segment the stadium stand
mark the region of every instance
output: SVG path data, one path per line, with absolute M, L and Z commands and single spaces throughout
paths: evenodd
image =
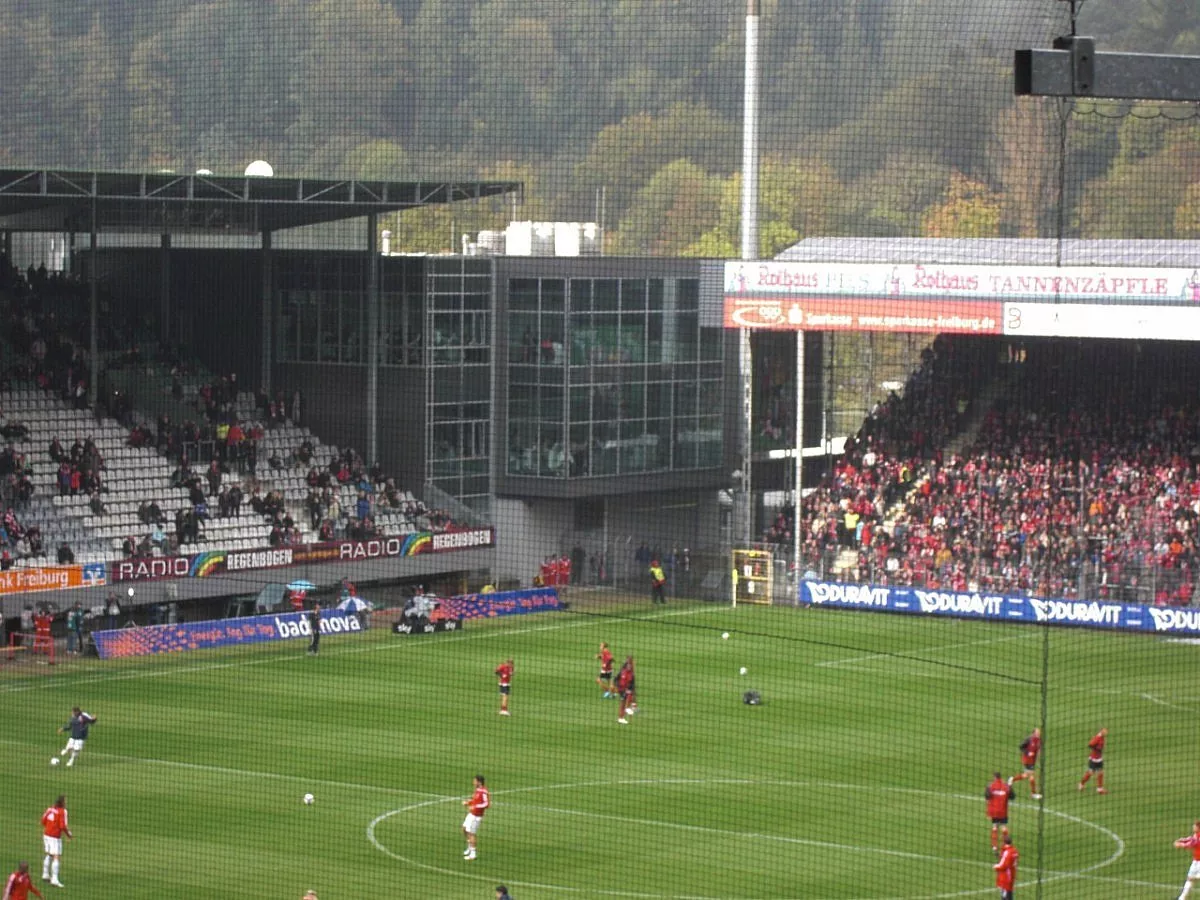
M 892 395 L 872 413 L 833 471 L 804 501 L 803 566 L 846 581 L 912 585 L 947 590 L 1065 597 L 1082 596 L 1146 603 L 1189 605 L 1199 565 L 1195 524 L 1200 516 L 1200 445 L 1196 438 L 1200 409 L 1193 392 L 1197 363 L 1185 345 L 1155 344 L 1152 352 L 1135 341 L 1047 341 L 1012 347 L 990 339 L 937 339 L 901 395 Z M 782 511 L 763 538 L 783 545 L 791 541 L 792 516 Z M 1073 376 L 1082 370 L 1092 374 L 1086 381 Z

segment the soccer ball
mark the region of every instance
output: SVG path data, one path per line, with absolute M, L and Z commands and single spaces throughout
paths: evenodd
M 739 673 L 740 675 L 744 676 L 748 673 L 748 669 L 744 666 L 740 668 Z
M 60 764 L 60 759 L 56 756 L 50 758 L 49 764 L 52 766 L 56 766 Z
M 303 797 L 303 803 L 306 805 L 311 805 L 314 803 L 315 799 L 314 795 L 311 793 L 306 793 Z
M 728 640 L 730 636 L 728 632 L 724 632 L 720 637 L 724 640 Z

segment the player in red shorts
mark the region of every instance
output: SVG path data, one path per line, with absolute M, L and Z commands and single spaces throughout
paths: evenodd
M 603 698 L 607 699 L 615 696 L 612 683 L 613 673 L 614 657 L 606 642 L 601 642 L 599 652 L 595 658 L 600 661 L 600 672 L 595 682 L 604 690 Z
M 1097 783 L 1097 793 L 1104 794 L 1108 792 L 1104 785 L 1104 763 L 1103 754 L 1107 733 L 1107 728 L 1103 728 L 1088 742 L 1089 754 L 1086 771 L 1078 785 L 1078 790 L 1083 791 L 1092 774 L 1096 773 Z
M 994 780 L 987 788 L 985 794 L 987 804 L 986 813 L 991 822 L 991 845 L 994 855 L 999 853 L 998 837 L 1008 840 L 1010 833 L 1008 827 L 1008 805 L 1014 794 L 1011 784 L 1006 781 L 998 770 L 994 775 Z
M 1193 860 L 1189 868 L 1184 887 L 1179 895 L 1178 900 L 1185 900 L 1200 883 L 1200 820 L 1196 820 L 1193 826 L 1193 833 L 1189 836 L 1174 841 L 1174 847 L 1178 849 L 1191 849 L 1193 854 Z
M 43 896 L 38 889 L 34 886 L 28 873 L 28 863 L 22 860 L 18 865 L 18 869 L 8 877 L 1 900 L 27 900 L 30 891 L 39 898 Z
M 1042 800 L 1042 795 L 1037 792 L 1036 771 L 1038 758 L 1042 744 L 1042 740 L 1040 728 L 1034 728 L 1032 732 L 1020 745 L 1022 765 L 1024 769 L 1022 773 L 1012 776 L 1010 783 L 1022 780 L 1029 779 L 1031 795 L 1034 800 Z
M 993 868 L 996 872 L 996 885 L 999 889 L 1002 900 L 1013 900 L 1019 854 L 1012 842 L 1011 836 L 1007 836 L 1004 840 L 1004 845 L 999 859 Z
M 616 690 L 620 706 L 619 706 L 618 724 L 628 724 L 627 716 L 636 712 L 636 696 L 635 677 L 632 656 L 628 656 L 624 662 L 616 677 Z
M 501 702 L 499 714 L 503 716 L 510 716 L 508 705 L 511 688 L 511 683 L 514 667 L 511 658 L 499 664 L 494 673 L 498 677 Z

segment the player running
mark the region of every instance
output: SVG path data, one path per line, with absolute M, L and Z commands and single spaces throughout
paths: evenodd
M 1088 742 L 1089 754 L 1087 769 L 1078 785 L 1078 790 L 1083 791 L 1092 774 L 1096 773 L 1097 783 L 1097 794 L 1104 794 L 1109 793 L 1104 785 L 1104 765 L 1103 754 L 1107 733 L 1107 728 L 1103 728 Z
M 41 819 L 43 830 L 43 838 L 44 854 L 42 880 L 50 882 L 53 886 L 64 887 L 59 878 L 63 836 L 69 839 L 74 837 L 68 825 L 68 814 L 65 806 L 66 796 L 61 794 L 52 806 L 45 811 Z
M 28 862 L 20 861 L 16 872 L 11 873 L 6 882 L 1 900 L 27 900 L 30 891 L 39 898 L 43 896 L 38 889 L 34 886 L 28 873 Z
M 1174 847 L 1180 849 L 1191 849 L 1193 854 L 1193 860 L 1190 865 L 1182 892 L 1178 896 L 1178 900 L 1184 900 L 1189 897 L 1200 882 L 1200 819 L 1193 823 L 1193 834 L 1174 841 Z
M 985 795 L 987 803 L 986 813 L 991 822 L 991 846 L 994 854 L 999 855 L 998 837 L 1008 840 L 1010 834 L 1008 826 L 1008 803 L 1015 796 L 1010 782 L 1005 781 L 1001 772 L 995 771 L 993 782 L 986 788 Z
M 596 682 L 604 691 L 603 698 L 607 699 L 615 696 L 612 683 L 613 673 L 614 657 L 606 642 L 601 642 L 599 652 L 595 657 L 600 663 L 600 670 Z
M 477 832 L 485 812 L 490 806 L 490 794 L 485 785 L 484 775 L 476 775 L 473 780 L 474 790 L 472 797 L 461 802 L 468 808 L 468 813 L 462 825 L 462 829 L 467 841 L 467 846 L 463 855 L 465 860 L 470 861 L 476 859 L 477 853 Z
M 498 678 L 499 691 L 501 704 L 499 714 L 503 716 L 510 716 L 508 707 L 512 676 L 514 671 L 513 660 L 510 658 L 503 662 L 495 669 L 494 673 Z
M 996 885 L 999 889 L 1001 900 L 1013 900 L 1019 854 L 1012 842 L 1011 836 L 1005 836 L 1004 845 L 999 859 L 993 868 L 996 872 Z
M 1036 771 L 1038 758 L 1042 744 L 1042 738 L 1040 728 L 1035 727 L 1032 732 L 1020 745 L 1021 759 L 1024 769 L 1022 773 L 1012 776 L 1009 783 L 1029 779 L 1032 800 L 1042 800 L 1042 795 L 1037 792 Z
M 72 713 L 68 722 L 59 729 L 59 733 L 69 732 L 70 736 L 59 756 L 69 756 L 66 765 L 72 767 L 83 748 L 89 732 L 89 728 L 96 723 L 97 718 L 82 710 L 77 706 L 72 708 Z
M 635 713 L 637 709 L 636 702 L 636 692 L 633 656 L 627 656 L 616 678 L 616 688 L 620 706 L 619 707 L 618 724 L 628 724 L 627 716 Z

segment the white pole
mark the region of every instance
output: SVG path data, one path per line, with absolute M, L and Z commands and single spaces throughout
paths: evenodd
M 747 0 L 744 90 L 743 154 L 741 212 L 741 259 L 752 260 L 758 257 L 758 33 L 759 20 L 757 0 Z M 737 536 L 748 547 L 752 540 L 753 516 L 752 492 L 753 382 L 753 364 L 750 329 L 739 330 L 738 364 L 742 391 L 742 427 L 740 479 L 740 532 Z
M 801 507 L 803 491 L 804 407 L 805 385 L 805 331 L 799 330 L 796 334 L 795 400 L 796 404 L 794 457 L 793 526 L 793 545 L 794 582 L 796 593 L 795 602 L 799 602 L 800 581 L 802 573 L 802 548 L 803 544 Z

